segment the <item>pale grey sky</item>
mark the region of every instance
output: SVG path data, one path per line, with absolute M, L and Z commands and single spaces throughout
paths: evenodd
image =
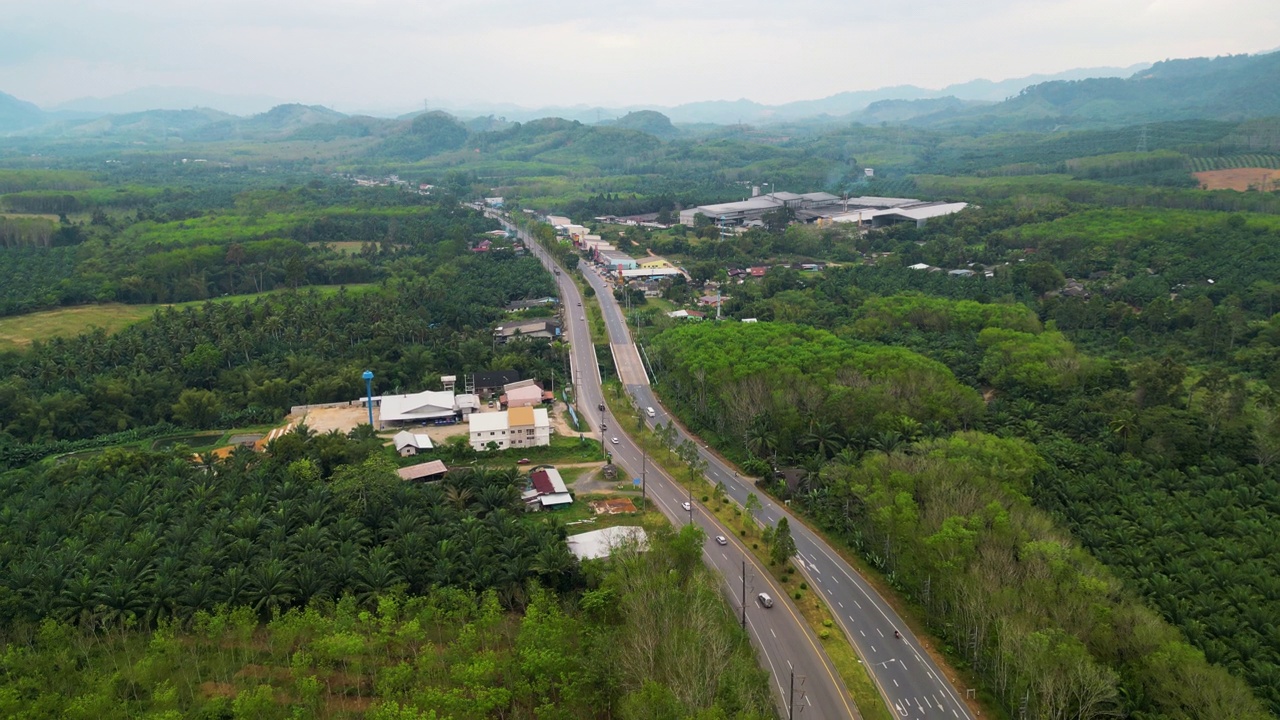
M 254 94 L 345 109 L 411 109 L 424 100 L 507 102 L 528 106 L 595 104 L 616 106 L 746 98 L 771 104 L 906 83 L 932 88 L 982 77 L 995 80 L 1080 67 L 1121 66 L 1172 58 L 1265 51 L 1280 43 L 1280 1 L 1264 0 L 902 0 L 896 2 L 848 0 L 363 0 L 0 0 L 0 90 L 47 107 L 79 97 L 111 95 L 146 86 L 191 86 L 226 94 Z

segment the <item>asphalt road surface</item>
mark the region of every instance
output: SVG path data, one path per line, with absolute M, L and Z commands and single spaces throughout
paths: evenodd
M 707 536 L 703 559 L 724 578 L 726 591 L 741 618 L 744 562 L 746 578 L 745 617 L 750 636 L 771 675 L 771 683 L 782 717 L 788 717 L 788 702 L 794 702 L 794 719 L 809 720 L 861 717 L 818 639 L 786 597 L 786 592 L 734 536 L 667 474 L 649 464 L 625 431 L 625 423 L 597 409 L 603 402 L 600 374 L 577 287 L 563 270 L 557 281 L 565 308 L 566 334 L 571 345 L 571 362 L 577 396 L 577 410 L 599 434 L 602 422 L 609 429 L 600 435 L 617 463 L 634 478 L 643 476 L 646 495 L 676 526 L 690 522 L 698 524 Z M 524 238 L 525 245 L 550 269 L 555 265 L 533 239 Z M 762 591 L 774 599 L 773 608 L 764 608 L 756 598 Z M 724 536 L 729 544 L 720 546 L 715 536 Z M 690 510 L 683 509 L 684 502 L 690 502 Z M 792 692 L 792 672 L 796 677 Z

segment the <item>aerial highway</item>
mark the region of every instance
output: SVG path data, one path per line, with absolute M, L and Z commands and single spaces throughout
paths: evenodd
M 833 615 L 865 663 L 890 708 L 903 719 L 948 717 L 973 720 L 973 715 L 950 680 L 943 673 L 895 611 L 836 551 L 778 503 L 762 496 L 762 511 L 757 515 L 762 521 L 774 524 L 781 518 L 788 516 L 797 550 L 797 563 L 829 605 Z M 595 291 L 601 308 L 621 380 L 639 408 L 654 407 L 656 416 L 644 418 L 651 425 L 673 421 L 654 394 L 636 346 L 632 341 L 624 316 L 605 279 L 584 262 L 581 274 Z M 707 475 L 711 482 L 722 481 L 729 495 L 741 505 L 754 489 L 752 479 L 740 477 L 735 469 L 696 438 L 688 435 L 677 421 L 678 442 L 688 439 L 697 445 L 701 457 L 707 462 Z M 546 255 L 531 238 L 525 242 L 545 259 Z M 582 318 L 580 312 L 570 314 L 575 322 Z M 570 281 L 562 274 L 561 285 Z
M 861 718 L 837 672 L 813 632 L 788 600 L 786 591 L 768 571 L 758 563 L 737 538 L 666 473 L 645 460 L 640 449 L 625 432 L 624 424 L 598 408 L 604 403 L 599 371 L 580 291 L 563 269 L 557 280 L 565 312 L 565 332 L 571 347 L 571 364 L 578 411 L 595 430 L 616 462 L 633 477 L 643 477 L 647 497 L 676 527 L 691 522 L 697 524 L 707 536 L 703 555 L 705 563 L 719 571 L 740 618 L 745 614 L 746 627 L 771 677 L 771 685 L 782 716 L 804 720 Z M 554 262 L 536 242 L 520 233 L 525 244 L 549 269 L 556 268 Z M 774 598 L 773 608 L 766 608 L 756 599 L 763 592 Z M 716 536 L 723 536 L 728 544 L 720 545 Z M 745 599 L 742 591 L 745 566 Z M 602 425 L 609 428 L 600 435 Z

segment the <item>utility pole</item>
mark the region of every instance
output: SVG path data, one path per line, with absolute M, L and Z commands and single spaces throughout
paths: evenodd
M 790 686 L 788 700 L 788 720 L 794 720 L 794 702 L 795 680 L 795 675 L 793 670 L 790 674 Z
M 689 523 L 692 524 L 693 522 L 693 490 L 692 486 L 693 484 L 691 479 L 688 489 Z
M 647 479 L 646 475 L 647 471 L 647 453 L 642 450 L 642 506 L 647 506 L 647 495 L 646 491 Z
M 744 631 L 746 627 L 745 609 L 746 607 L 746 565 L 745 558 L 742 562 L 742 572 L 741 577 L 742 585 L 741 620 L 741 624 Z

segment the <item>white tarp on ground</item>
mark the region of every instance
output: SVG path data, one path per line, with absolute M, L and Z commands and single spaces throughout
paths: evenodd
M 647 535 L 644 529 L 638 526 L 616 526 L 567 537 L 567 541 L 570 551 L 581 560 L 608 557 L 615 548 L 628 544 L 635 543 L 641 549 L 647 549 Z

